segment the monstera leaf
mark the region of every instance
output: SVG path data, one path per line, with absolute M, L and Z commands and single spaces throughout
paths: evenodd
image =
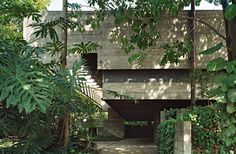
M 35 110 L 39 110 L 42 112 L 46 112 L 46 109 L 50 104 L 52 97 L 52 90 L 48 79 L 44 70 L 37 65 L 37 60 L 33 59 L 25 58 L 18 56 L 12 56 L 8 54 L 4 54 L 6 55 L 1 55 L 0 62 L 0 102 L 5 102 L 7 107 L 13 106 L 17 106 L 21 113 L 24 109 L 27 114 Z

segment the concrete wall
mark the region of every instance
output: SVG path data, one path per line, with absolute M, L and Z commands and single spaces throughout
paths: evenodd
M 190 99 L 190 87 L 189 70 L 170 69 L 172 70 L 167 69 L 165 70 L 134 70 L 130 71 L 126 70 L 106 71 L 103 74 L 103 91 L 104 89 L 103 98 L 106 99 L 115 99 L 113 95 L 108 92 L 110 91 L 115 91 L 119 94 L 123 95 L 127 95 L 133 98 L 138 99 L 149 99 L 153 100 L 158 99 Z M 199 90 L 197 90 L 197 97 L 199 93 Z
M 189 66 L 187 58 L 183 59 L 179 65 L 168 64 L 163 68 L 169 73 L 158 75 L 158 72 L 152 76 L 144 76 L 150 73 L 150 70 L 160 70 L 160 65 L 159 64 L 164 52 L 159 46 L 165 42 L 172 42 L 178 40 L 183 40 L 187 34 L 187 20 L 183 18 L 176 18 L 171 17 L 162 19 L 157 29 L 161 33 L 161 37 L 158 41 L 156 48 L 149 48 L 147 57 L 144 61 L 143 66 L 138 65 L 137 63 L 129 64 L 128 61 L 128 55 L 123 51 L 122 51 L 119 43 L 110 41 L 110 33 L 114 26 L 112 23 L 113 18 L 107 18 L 98 30 L 92 31 L 89 27 L 85 27 L 87 31 L 81 34 L 79 31 L 69 31 L 68 42 L 69 45 L 75 43 L 92 41 L 97 42 L 103 47 L 98 50 L 97 68 L 104 71 L 103 90 L 105 91 L 103 98 L 108 99 L 113 99 L 115 97 L 105 92 L 109 90 L 116 91 L 117 93 L 130 96 L 136 99 L 190 99 L 190 88 L 189 73 L 181 73 L 171 74 L 171 71 L 182 69 L 188 69 Z M 196 43 L 195 43 L 197 52 L 201 52 L 203 50 L 213 46 L 223 40 L 207 27 L 199 22 L 196 22 Z M 220 31 L 220 33 L 224 34 L 224 24 L 222 16 L 222 11 L 197 11 L 196 16 L 206 22 Z M 127 70 L 131 71 L 130 69 L 143 71 L 141 73 L 131 76 L 127 76 L 124 80 L 120 81 L 118 80 L 114 81 L 113 78 L 122 78 L 124 73 L 113 72 L 113 76 L 109 76 L 109 70 L 117 71 L 118 70 L 123 70 L 120 72 Z M 222 52 L 214 54 L 213 56 L 202 57 L 198 55 L 196 63 L 198 67 L 204 68 L 207 61 L 213 57 L 216 57 L 220 55 L 226 56 L 222 49 Z M 31 35 L 34 30 L 28 26 L 32 21 L 26 19 L 24 23 L 24 37 L 29 40 L 35 38 Z M 47 12 L 44 17 L 47 22 L 61 16 L 61 12 Z M 72 62 L 79 58 L 79 55 L 69 55 L 68 62 L 69 67 L 71 66 Z M 46 38 L 34 42 L 34 45 L 39 46 L 50 40 Z M 130 33 L 128 29 L 120 26 L 120 32 L 127 35 Z M 87 12 L 83 15 L 82 20 L 83 20 L 94 14 L 91 12 Z M 43 61 L 48 61 L 48 55 L 43 56 Z M 182 12 L 180 16 L 186 16 L 188 12 Z M 142 76 L 142 80 L 138 80 L 138 76 Z M 135 74 L 133 70 L 132 72 L 127 72 L 130 74 Z M 173 69 L 168 72 L 167 69 Z M 142 70 L 148 70 L 145 72 Z
M 183 122 L 178 122 L 176 125 L 175 141 L 174 144 L 174 154 L 191 154 L 192 147 L 191 142 L 191 122 L 189 121 L 181 121 Z
M 97 42 L 102 45 L 102 49 L 98 49 L 98 69 L 104 70 L 111 69 L 157 69 L 161 68 L 159 64 L 161 59 L 163 55 L 163 51 L 159 46 L 164 42 L 172 42 L 178 40 L 183 40 L 187 35 L 187 20 L 180 17 L 176 18 L 170 17 L 169 18 L 165 17 L 160 23 L 156 30 L 160 32 L 161 37 L 158 41 L 156 47 L 148 49 L 148 55 L 142 66 L 139 66 L 137 63 L 131 64 L 128 63 L 128 56 L 121 49 L 119 43 L 110 41 L 111 30 L 115 27 L 112 23 L 113 19 L 111 18 L 107 18 L 98 30 L 92 32 L 89 26 L 85 27 L 87 31 L 81 34 L 80 32 L 76 31 L 69 31 L 68 42 L 69 45 L 83 41 L 86 42 L 90 41 Z M 198 53 L 203 50 L 213 46 L 223 40 L 207 27 L 199 22 L 196 22 L 196 49 Z M 224 22 L 222 16 L 222 11 L 197 11 L 196 16 L 206 22 L 220 31 L 220 33 L 224 34 Z M 24 37 L 29 40 L 34 38 L 32 34 L 34 30 L 28 26 L 32 21 L 28 19 L 25 19 L 24 24 Z M 61 16 L 61 12 L 55 12 L 47 12 L 43 18 L 47 21 L 53 20 L 60 16 Z M 188 68 L 188 61 L 185 57 L 179 65 L 175 65 L 169 64 L 164 67 L 166 68 Z M 197 65 L 203 67 L 205 66 L 205 62 L 213 56 L 204 57 L 198 56 L 197 59 Z M 33 45 L 41 45 L 49 40 L 49 38 L 44 39 L 36 41 Z M 124 27 L 118 27 L 121 29 L 120 32 L 127 35 L 129 34 L 129 30 Z M 86 12 L 82 19 L 83 20 L 94 14 L 92 12 Z M 75 59 L 78 57 L 71 56 L 69 62 Z M 185 16 L 188 14 L 185 12 L 180 15 Z M 225 55 L 225 53 L 221 51 L 221 55 Z M 219 56 L 219 54 L 215 54 L 214 57 Z M 60 33 L 60 30 L 57 31 Z
M 177 40 L 183 40 L 187 35 L 187 20 L 183 18 L 164 18 L 160 23 L 157 29 L 161 34 L 161 38 L 159 39 L 156 47 L 148 49 L 148 54 L 146 59 L 143 63 L 143 66 L 138 65 L 137 63 L 129 64 L 127 60 L 127 55 L 120 50 L 119 43 L 113 44 L 109 43 L 104 40 L 102 41 L 103 49 L 98 52 L 98 68 L 103 70 L 110 69 L 157 69 L 161 68 L 159 64 L 161 58 L 162 58 L 164 51 L 160 47 L 161 44 L 165 42 L 173 42 Z M 198 22 L 196 24 L 196 44 L 195 42 L 197 52 L 199 52 L 210 47 L 214 46 L 214 44 L 218 43 L 223 40 L 215 34 L 208 28 L 202 24 Z M 214 27 L 220 31 L 220 33 L 224 34 L 224 24 L 221 11 L 198 11 L 196 16 Z M 178 65 L 169 64 L 164 67 L 167 68 L 172 68 L 176 69 L 181 68 L 188 68 L 188 61 L 186 57 L 182 62 Z M 197 56 L 197 65 L 205 68 L 205 62 L 211 57 L 205 57 Z M 128 35 L 129 31 L 125 28 L 119 27 L 121 29 L 120 32 L 121 33 Z M 108 21 L 104 23 L 108 30 L 112 28 L 112 26 Z M 109 31 L 103 31 L 103 35 L 109 36 Z M 186 16 L 186 13 L 181 14 Z M 223 52 L 221 54 L 225 55 Z M 217 54 L 213 56 L 218 56 Z
M 103 135 L 110 134 L 110 136 L 114 136 L 118 138 L 122 138 L 120 139 L 124 138 L 124 121 L 120 119 L 107 119 L 109 120 L 104 120 L 103 123 L 103 133 L 102 133 Z

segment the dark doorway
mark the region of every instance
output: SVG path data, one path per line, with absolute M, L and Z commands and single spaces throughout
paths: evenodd
M 124 124 L 125 130 L 125 137 L 128 138 L 152 138 L 153 134 L 153 125 L 152 127 L 151 122 L 145 121 L 125 121 L 125 126 Z

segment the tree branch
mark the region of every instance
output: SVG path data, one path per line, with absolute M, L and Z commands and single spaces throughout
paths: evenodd
M 214 32 L 220 37 L 224 39 L 226 41 L 227 40 L 225 36 L 222 34 L 215 28 L 206 22 L 200 19 L 195 17 L 195 18 L 187 16 L 179 15 L 177 16 L 183 18 L 187 19 L 194 20 L 203 24 L 209 28 Z

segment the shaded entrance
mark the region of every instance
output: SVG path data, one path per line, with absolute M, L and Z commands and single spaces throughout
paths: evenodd
M 153 127 L 151 126 L 125 126 L 125 138 L 152 138 L 153 131 Z
M 154 126 L 160 123 L 160 111 L 164 109 L 165 107 L 166 109 L 173 108 L 185 108 L 191 105 L 189 100 L 140 100 L 136 101 L 130 100 L 105 100 L 108 105 L 115 111 L 120 118 L 124 120 L 124 126 L 123 125 L 124 131 L 124 137 L 127 138 L 153 138 Z M 135 122 L 140 121 L 145 121 L 147 125 L 126 125 L 125 121 Z M 198 105 L 206 105 L 208 101 L 204 100 L 199 100 L 195 103 Z M 109 116 L 109 111 L 108 113 L 108 118 Z

